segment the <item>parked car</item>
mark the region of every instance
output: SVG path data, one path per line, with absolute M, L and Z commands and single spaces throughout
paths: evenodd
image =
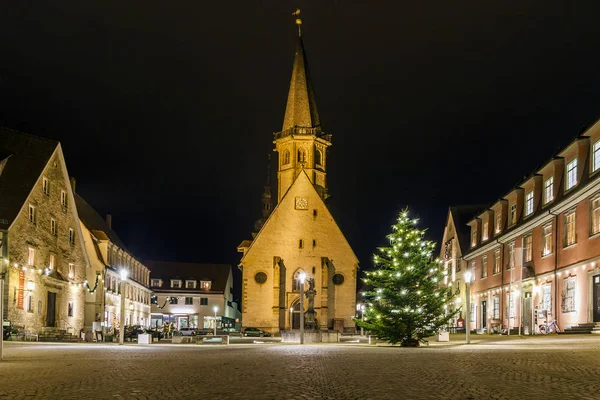
M 252 336 L 257 337 L 269 337 L 272 335 L 269 333 L 264 331 L 257 328 L 251 327 L 247 327 L 242 330 L 242 334 L 244 337 L 248 337 Z
M 197 332 L 196 328 L 191 328 L 187 327 L 189 328 L 181 328 L 179 331 L 179 335 L 182 336 L 196 336 Z
M 9 340 L 12 330 L 12 325 L 10 321 L 4 320 L 3 321 L 3 340 Z

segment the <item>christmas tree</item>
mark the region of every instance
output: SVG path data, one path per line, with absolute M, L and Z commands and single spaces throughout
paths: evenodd
M 433 335 L 449 322 L 458 311 L 449 312 L 447 305 L 452 300 L 453 294 L 451 287 L 444 285 L 444 269 L 440 262 L 432 257 L 435 243 L 424 239 L 425 231 L 416 228 L 418 220 L 409 218 L 408 210 L 401 212 L 391 234 L 387 236 L 390 245 L 378 249 L 379 253 L 374 255 L 375 270 L 365 272 L 364 282 L 369 289 L 363 293 L 365 305 L 364 320 L 356 320 L 357 324 L 376 336 L 393 344 L 399 343 L 403 346 L 417 346 L 421 343 L 426 343 L 425 338 Z

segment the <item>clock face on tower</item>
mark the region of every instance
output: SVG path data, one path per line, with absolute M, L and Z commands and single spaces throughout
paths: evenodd
M 302 197 L 296 197 L 295 200 L 295 209 L 300 210 L 307 210 L 308 208 L 308 202 L 306 198 Z

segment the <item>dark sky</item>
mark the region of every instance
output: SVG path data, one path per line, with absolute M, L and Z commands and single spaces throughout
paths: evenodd
M 79 1 L 33 2 L 4 0 L 0 11 L 0 124 L 62 141 L 70 174 L 77 178 L 77 191 L 101 213 L 112 212 L 114 228 L 139 258 L 238 264 L 237 244 L 247 238 L 258 215 L 267 155 L 272 149 L 272 133 L 281 129 L 295 45 L 295 26 L 291 14 L 297 6 L 302 9 L 304 39 L 323 127 L 333 138 L 328 167 L 330 208 L 366 269 L 375 246 L 382 244 L 397 213 L 407 204 L 422 220 L 421 226 L 430 228 L 431 239 L 440 241 L 448 205 L 494 202 L 600 115 L 600 34 L 597 1 L 369 1 Z

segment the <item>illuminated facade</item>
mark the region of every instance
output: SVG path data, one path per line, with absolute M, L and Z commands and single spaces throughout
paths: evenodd
M 549 161 L 498 200 L 480 211 L 469 221 L 468 249 L 463 255 L 463 267 L 472 270 L 470 328 L 487 332 L 510 328 L 515 331 L 520 327 L 525 334 L 539 333 L 539 325 L 556 319 L 559 329 L 592 331 L 600 321 L 600 121 L 595 123 Z
M 298 36 L 288 98 L 282 130 L 274 135 L 275 150 L 278 154 L 277 172 L 278 184 L 277 204 L 253 239 L 244 241 L 238 247 L 238 251 L 244 253 L 239 266 L 243 273 L 242 296 L 242 326 L 247 327 L 257 327 L 276 334 L 281 330 L 299 327 L 299 297 L 301 288 L 298 279 L 299 273 L 304 272 L 309 280 L 314 280 L 315 297 L 314 304 L 318 329 L 353 330 L 356 300 L 356 284 L 358 260 L 325 204 L 327 193 L 327 150 L 331 143 L 331 135 L 322 131 L 311 81 L 302 36 Z M 307 311 L 308 299 L 304 306 Z

